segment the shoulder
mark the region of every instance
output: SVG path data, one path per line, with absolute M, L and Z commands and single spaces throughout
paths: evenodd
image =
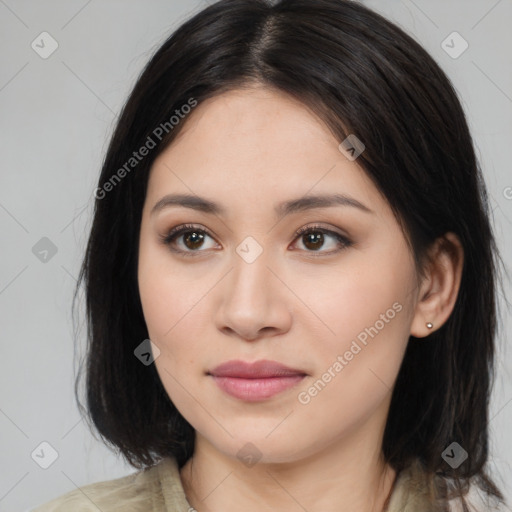
M 30 512 L 99 512 L 111 512 L 115 511 L 132 512 L 165 512 L 169 510 L 181 510 L 181 508 L 169 508 L 176 500 L 183 502 L 184 496 L 176 461 L 169 458 L 161 461 L 156 465 L 117 479 L 93 483 L 77 488 L 34 509 Z M 174 495 L 169 495 L 169 489 L 173 490 Z M 164 493 L 163 488 L 164 481 L 167 488 Z

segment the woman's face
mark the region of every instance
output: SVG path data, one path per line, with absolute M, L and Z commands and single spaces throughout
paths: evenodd
M 359 166 L 338 149 L 340 143 L 316 117 L 301 104 L 278 92 L 262 88 L 228 92 L 202 103 L 188 117 L 179 137 L 156 159 L 150 175 L 141 228 L 138 275 L 140 295 L 150 338 L 160 352 L 154 364 L 172 402 L 202 438 L 217 450 L 231 457 L 251 451 L 264 462 L 291 462 L 339 446 L 344 440 L 381 435 L 389 406 L 391 393 L 407 344 L 417 299 L 417 278 L 412 256 L 391 208 Z M 295 371 L 280 373 L 271 367 L 247 376 L 232 368 L 222 375 L 214 370 L 223 363 L 235 360 L 250 363 L 262 360 L 277 362 Z M 154 206 L 167 195 L 191 195 L 190 205 L 167 204 L 153 211 Z M 161 241 L 175 226 L 193 225 L 167 245 Z M 313 196 L 347 198 L 340 201 L 312 200 Z M 311 233 L 296 235 L 297 230 L 311 227 Z

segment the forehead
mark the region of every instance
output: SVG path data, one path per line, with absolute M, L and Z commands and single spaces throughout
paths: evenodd
M 199 104 L 184 121 L 184 125 L 172 145 L 178 152 L 188 150 L 193 146 L 218 157 L 225 155 L 231 159 L 250 159 L 253 155 L 274 157 L 278 155 L 287 155 L 290 159 L 293 153 L 303 155 L 313 148 L 317 149 L 320 139 L 325 146 L 337 146 L 336 140 L 319 118 L 302 103 L 281 91 L 262 87 L 252 87 L 224 92 Z
M 372 203 L 382 199 L 372 182 L 356 161 L 350 161 L 338 150 L 339 142 L 319 118 L 299 101 L 280 91 L 260 87 L 226 92 L 200 103 L 185 120 L 178 137 L 157 158 L 151 171 L 147 195 L 153 197 L 175 191 L 218 197 L 220 202 L 230 203 L 255 199 L 261 200 L 273 198 L 274 202 L 311 193 L 342 193 L 357 196 L 361 202 Z

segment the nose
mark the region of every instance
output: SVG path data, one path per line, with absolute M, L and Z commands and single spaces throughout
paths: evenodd
M 276 277 L 279 273 L 266 256 L 265 251 L 255 261 L 249 263 L 235 253 L 232 258 L 233 268 L 223 280 L 223 286 L 217 291 L 222 295 L 216 315 L 217 328 L 227 335 L 247 341 L 252 341 L 281 334 L 290 329 L 292 318 L 292 305 L 293 296 L 280 278 Z

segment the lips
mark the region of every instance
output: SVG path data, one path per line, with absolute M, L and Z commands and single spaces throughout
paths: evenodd
M 239 360 L 233 360 L 221 364 L 208 373 L 219 387 L 224 392 L 236 398 L 247 401 L 259 401 L 267 399 L 298 384 L 307 374 L 302 370 L 288 367 L 275 361 L 262 360 L 250 363 Z
M 249 363 L 239 360 L 232 360 L 224 363 L 218 366 L 210 372 L 211 375 L 219 377 L 227 377 L 249 379 L 255 379 L 292 376 L 301 375 L 306 375 L 306 373 L 298 369 L 294 369 L 273 361 L 263 360 L 257 361 L 253 363 Z

